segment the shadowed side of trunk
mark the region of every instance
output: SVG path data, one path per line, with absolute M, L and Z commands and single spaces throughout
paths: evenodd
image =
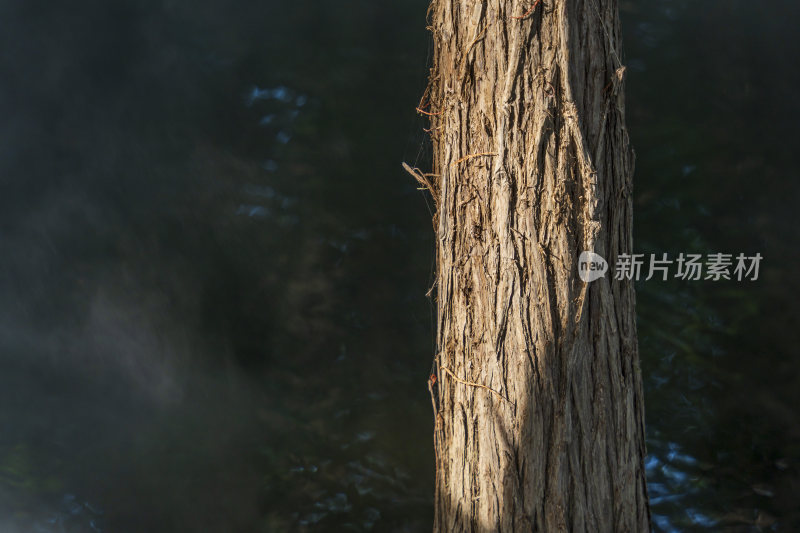
M 434 161 L 432 193 L 437 200 L 437 290 L 438 324 L 435 386 L 436 514 L 434 531 L 650 531 L 643 462 L 645 452 L 642 395 L 631 284 L 606 277 L 585 285 L 576 274 L 580 251 L 593 251 L 609 259 L 631 251 L 631 181 L 633 161 L 624 122 L 623 69 L 616 1 L 549 0 L 536 4 L 507 0 L 433 0 L 429 14 L 435 49 L 431 80 L 422 105 L 431 118 Z

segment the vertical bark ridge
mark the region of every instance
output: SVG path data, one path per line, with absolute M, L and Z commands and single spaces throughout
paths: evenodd
M 578 279 L 576 260 L 582 250 L 594 251 L 607 258 L 631 251 L 631 182 L 633 158 L 624 124 L 623 79 L 616 0 L 544 0 L 529 17 L 519 18 L 532 7 L 526 0 L 433 0 L 429 13 L 436 51 L 428 91 L 437 191 L 437 303 L 438 309 L 436 413 L 436 531 L 649 531 L 649 517 L 643 467 L 644 449 L 643 408 L 634 315 L 634 295 L 631 285 L 603 278 L 588 285 Z

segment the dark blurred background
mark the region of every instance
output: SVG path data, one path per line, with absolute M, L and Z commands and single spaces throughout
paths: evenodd
M 367 1 L 84 0 L 68 3 L 39 0 L 0 0 L 0 532 L 116 532 L 429 531 L 432 516 L 432 418 L 425 384 L 433 357 L 433 303 L 424 296 L 433 279 L 434 250 L 429 201 L 400 167 L 401 161 L 428 166 L 429 151 L 415 107 L 426 84 L 430 51 L 425 0 Z M 800 6 L 794 2 L 639 0 L 621 2 L 628 78 L 628 123 L 637 154 L 635 232 L 637 253 L 762 253 L 761 273 L 757 282 L 643 282 L 638 285 L 639 334 L 647 400 L 648 476 L 656 531 L 793 531 L 800 527 L 800 446 L 797 276 L 800 184 L 796 165 L 800 39 L 795 32 Z

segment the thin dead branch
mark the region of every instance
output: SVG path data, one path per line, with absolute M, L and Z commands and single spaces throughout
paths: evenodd
M 489 387 L 485 385 L 464 380 L 458 377 L 448 368 L 444 366 L 439 367 L 446 372 L 451 378 L 460 383 L 466 385 L 484 389 L 490 392 L 509 403 L 513 403 L 511 401 L 500 393 Z
M 495 152 L 482 152 L 480 153 L 470 154 L 459 159 L 450 165 L 455 166 L 461 163 L 469 160 L 474 158 L 486 156 L 495 156 L 498 154 Z
M 540 4 L 542 0 L 536 0 L 529 10 L 522 15 L 520 16 L 511 16 L 512 19 L 521 20 L 523 20 L 527 18 L 535 11 L 536 7 Z

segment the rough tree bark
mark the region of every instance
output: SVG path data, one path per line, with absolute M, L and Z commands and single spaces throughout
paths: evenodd
M 435 408 L 436 498 L 435 532 L 542 531 L 649 532 L 649 516 L 643 462 L 645 452 L 642 391 L 635 324 L 633 286 L 606 277 L 586 285 L 578 277 L 577 260 L 581 250 L 593 251 L 609 259 L 632 251 L 631 224 L 632 152 L 625 127 L 619 20 L 616 0 L 434 0 L 428 13 L 434 40 L 434 64 L 420 111 L 430 116 L 434 172 L 417 178 L 428 185 L 436 201 L 438 322 L 436 370 L 429 383 Z

